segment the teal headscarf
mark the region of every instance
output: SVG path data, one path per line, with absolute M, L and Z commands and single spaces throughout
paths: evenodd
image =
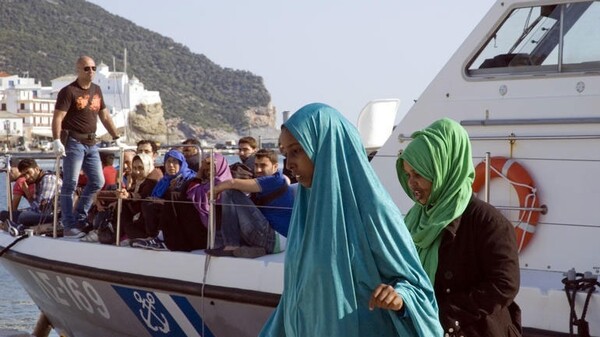
M 440 234 L 445 227 L 464 212 L 471 198 L 474 173 L 469 136 L 465 129 L 458 123 L 448 118 L 444 118 L 435 122 L 426 128 L 413 134 L 411 142 L 398 158 L 396 167 L 399 180 L 405 192 L 414 199 L 413 194 L 408 185 L 408 177 L 403 168 L 403 161 L 407 161 L 410 166 L 420 175 L 432 183 L 431 193 L 425 206 L 416 201 L 406 216 L 405 221 L 416 245 L 422 263 L 433 284 L 438 264 L 438 250 L 441 239 Z
M 301 337 L 311 336 L 350 337 L 387 336 L 442 336 L 442 330 L 438 321 L 438 310 L 432 287 L 421 265 L 412 240 L 402 220 L 401 214 L 381 184 L 370 164 L 356 128 L 337 111 L 327 105 L 316 103 L 301 108 L 284 125 L 298 141 L 314 164 L 314 171 L 311 189 L 299 186 L 295 200 L 288 237 L 285 264 L 284 290 L 279 305 L 259 336 L 278 336 Z M 372 291 L 381 283 L 392 285 L 403 298 L 405 314 L 389 310 L 377 309 L 370 311 L 368 305 Z

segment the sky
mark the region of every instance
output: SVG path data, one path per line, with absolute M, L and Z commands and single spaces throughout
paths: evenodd
M 306 0 L 296 1 L 274 0 L 88 0 L 110 12 L 185 45 L 194 53 L 203 54 L 220 66 L 249 71 L 263 78 L 266 87 L 278 112 L 278 122 L 281 122 L 281 112 L 287 110 L 294 112 L 306 104 L 314 102 L 326 103 L 336 108 L 355 124 L 362 109 L 370 100 L 382 98 L 397 98 L 401 100 L 400 111 L 407 111 L 495 2 L 491 0 L 426 1 L 378 0 Z

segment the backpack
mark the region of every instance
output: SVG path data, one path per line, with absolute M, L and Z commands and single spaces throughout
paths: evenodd
M 115 211 L 113 206 L 109 206 L 106 210 L 98 213 L 94 219 L 95 227 L 97 227 L 98 241 L 103 244 L 114 244 L 116 241 L 116 236 L 112 221 L 115 215 Z

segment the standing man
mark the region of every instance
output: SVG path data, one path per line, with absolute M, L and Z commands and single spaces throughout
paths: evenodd
M 53 148 L 56 156 L 66 156 L 63 160 L 63 183 L 60 196 L 62 223 L 64 227 L 64 238 L 81 238 L 86 234 L 82 231 L 87 224 L 87 214 L 93 202 L 95 193 L 99 191 L 104 184 L 104 178 L 102 172 L 102 167 L 96 142 L 96 127 L 98 118 L 116 142 L 117 146 L 123 146 L 108 110 L 105 105 L 100 87 L 92 82 L 96 71 L 95 61 L 89 56 L 80 56 L 76 63 L 77 80 L 61 89 L 58 94 L 52 124 L 53 140 Z M 73 198 L 79 172 L 83 169 L 89 179 L 80 197 L 74 211 Z

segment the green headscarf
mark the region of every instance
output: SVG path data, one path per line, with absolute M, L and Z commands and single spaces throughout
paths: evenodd
M 472 185 L 474 177 L 474 170 L 468 133 L 460 124 L 448 118 L 444 118 L 435 122 L 423 130 L 415 132 L 412 136 L 413 140 L 402 153 L 397 160 L 396 167 L 399 180 L 405 192 L 415 201 L 415 205 L 410 209 L 405 218 L 405 222 L 414 241 L 422 264 L 433 285 L 438 264 L 438 251 L 441 239 L 440 233 L 451 222 L 462 214 L 466 208 L 472 195 Z M 408 185 L 408 177 L 403 168 L 403 161 L 407 161 L 410 166 L 419 174 L 432 183 L 431 193 L 425 206 L 415 200 L 413 194 Z

